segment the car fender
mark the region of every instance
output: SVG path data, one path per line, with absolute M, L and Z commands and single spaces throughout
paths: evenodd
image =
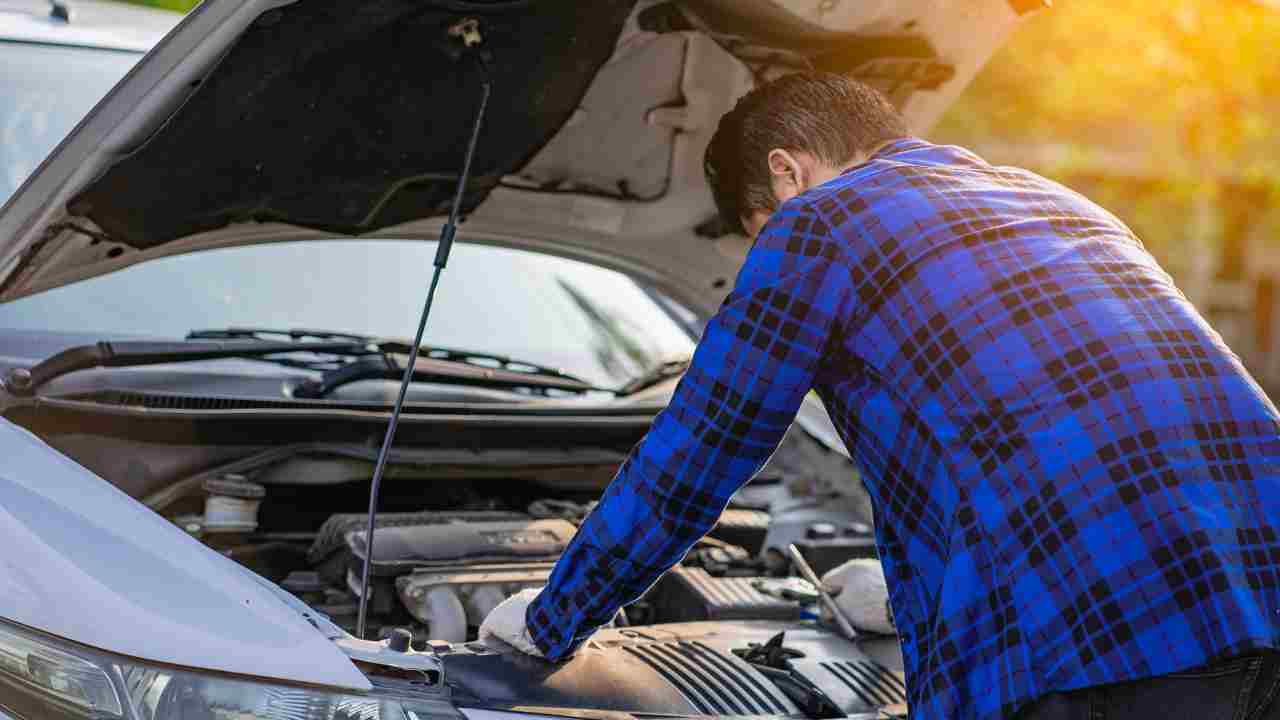
M 0 562 L 0 617 L 70 640 L 107 651 L 165 664 L 364 691 L 371 685 L 334 643 L 271 590 L 268 583 L 215 551 L 18 426 L 0 418 Z

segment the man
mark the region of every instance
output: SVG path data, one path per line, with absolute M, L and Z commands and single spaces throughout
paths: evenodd
M 879 548 L 904 657 L 913 718 L 1279 718 L 1280 660 L 1280 413 L 1123 223 L 1076 193 L 1022 170 L 991 166 L 969 152 L 916 140 L 886 99 L 859 83 L 834 75 L 799 74 L 759 87 L 723 119 L 707 153 L 707 174 L 723 219 L 758 238 L 669 405 L 621 469 L 535 599 L 515 597 L 492 614 L 482 632 L 554 661 L 569 655 L 621 606 L 635 600 L 712 526 L 732 494 L 767 461 L 811 387 L 819 393 L 862 472 L 874 505 Z

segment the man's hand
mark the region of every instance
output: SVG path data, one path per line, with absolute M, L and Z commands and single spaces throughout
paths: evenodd
M 539 593 L 541 589 L 527 589 L 519 592 L 505 600 L 493 609 L 483 621 L 479 631 L 479 639 L 487 645 L 496 649 L 501 649 L 506 646 L 532 656 L 542 658 L 543 654 L 533 642 L 529 634 L 526 623 L 526 610 L 530 603 Z
M 834 596 L 835 602 L 851 625 L 858 630 L 884 634 L 891 634 L 895 632 L 893 617 L 889 605 L 887 588 L 882 566 L 879 561 L 871 559 L 854 559 L 829 571 L 821 578 L 822 582 Z

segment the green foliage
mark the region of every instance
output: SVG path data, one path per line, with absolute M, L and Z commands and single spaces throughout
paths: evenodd
M 1280 12 L 1259 2 L 1214 0 L 1063 0 L 1056 7 L 1030 18 L 997 54 L 937 129 L 937 135 L 979 142 L 992 137 L 1025 142 L 1063 142 L 1141 152 L 1150 158 L 1153 167 L 1199 174 L 1205 166 L 1234 175 L 1275 175 L 1274 159 L 1280 137 L 1269 118 L 1280 108 L 1280 64 L 1276 61 L 1280 39 Z
M 199 0 L 124 0 L 135 4 L 147 6 L 185 13 L 195 7 L 199 2 Z
M 1268 227 L 1280 184 L 1280 131 L 1271 119 L 1280 109 L 1280 8 L 1248 0 L 1060 0 L 1056 7 L 1033 16 L 1020 27 L 938 125 L 930 137 L 979 149 L 995 146 L 1029 149 L 1052 145 L 1064 159 L 1047 168 L 1015 156 L 999 160 L 1026 165 L 1082 191 L 1125 219 L 1156 254 L 1177 264 L 1191 236 L 1217 245 L 1224 213 L 1244 207 L 1257 227 Z M 1196 211 L 1207 197 L 1211 214 Z

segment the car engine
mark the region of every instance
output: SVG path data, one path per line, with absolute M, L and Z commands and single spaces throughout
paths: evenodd
M 480 623 L 498 603 L 521 589 L 541 587 L 590 506 L 564 501 L 544 500 L 532 502 L 525 512 L 494 510 L 379 513 L 373 546 L 369 605 L 373 628 L 410 628 L 416 638 L 453 642 L 472 640 Z M 765 581 L 790 577 L 790 568 L 776 548 L 794 541 L 820 572 L 853 557 L 875 554 L 868 527 L 857 522 L 832 523 L 840 513 L 829 507 L 822 512 L 804 502 L 785 509 L 776 521 L 765 511 L 741 508 L 728 509 L 718 527 L 640 601 L 627 609 L 617 622 L 630 625 L 715 620 L 799 620 L 800 604 L 765 590 Z M 347 629 L 354 629 L 363 564 L 367 560 L 365 514 L 334 514 L 324 522 L 305 553 L 305 566 L 278 578 L 280 584 Z
M 793 543 L 819 574 L 849 559 L 876 555 L 863 497 L 787 481 L 786 472 L 760 475 L 736 495 L 714 529 L 638 601 L 628 606 L 571 659 L 554 666 L 477 643 L 478 626 L 494 607 L 519 590 L 542 587 L 596 498 L 598 489 L 477 475 L 422 483 L 403 475 L 387 487 L 371 546 L 366 535 L 367 514 L 357 511 L 365 489 L 358 481 L 323 482 L 328 464 L 324 461 L 284 473 L 277 464 L 260 470 L 207 477 L 166 515 L 206 544 L 273 581 L 353 635 L 356 630 L 363 566 L 369 560 L 368 638 L 409 637 L 413 647 L 440 657 L 453 692 L 476 706 L 571 708 L 690 715 L 798 715 L 821 718 L 880 712 L 906 701 L 897 639 L 873 636 L 852 642 L 819 621 L 814 588 L 799 578 L 785 552 Z
M 817 718 L 854 716 L 901 706 L 906 698 L 896 639 L 877 636 L 854 643 L 812 622 L 813 614 L 801 601 L 810 590 L 772 550 L 778 542 L 794 542 L 822 571 L 851 557 L 875 554 L 867 526 L 848 521 L 837 498 L 783 498 L 776 517 L 764 509 L 729 508 L 719 525 L 639 601 L 620 612 L 613 627 L 600 631 L 568 661 L 554 666 L 475 642 L 477 627 L 496 605 L 520 589 L 542 587 L 590 505 L 557 500 L 537 500 L 522 512 L 506 510 L 439 511 L 379 514 L 372 549 L 370 596 L 371 628 L 386 636 L 398 627 L 410 629 L 415 647 L 436 653 L 455 696 L 473 706 L 570 708 L 689 715 L 804 715 Z M 306 552 L 306 568 L 289 571 L 280 584 L 347 629 L 354 632 L 362 567 L 368 555 L 364 514 L 335 514 L 325 521 Z

